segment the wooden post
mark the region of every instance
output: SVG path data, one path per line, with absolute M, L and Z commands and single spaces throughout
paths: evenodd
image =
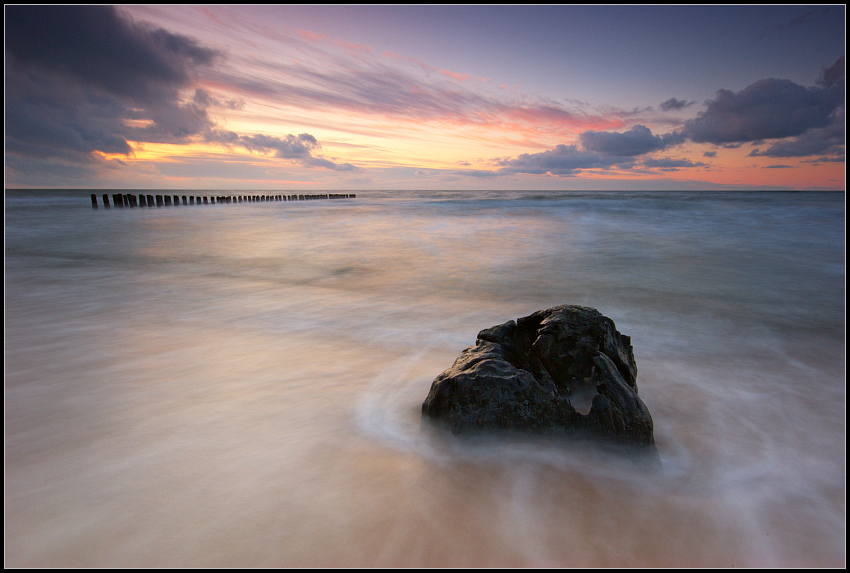
M 97 209 L 98 207 L 96 194 L 91 194 L 92 208 Z
M 140 194 L 139 197 L 139 205 L 142 207 L 147 207 L 147 203 L 144 194 Z
M 188 205 L 187 198 L 186 194 L 185 196 L 184 194 L 182 197 L 182 204 L 184 205 Z

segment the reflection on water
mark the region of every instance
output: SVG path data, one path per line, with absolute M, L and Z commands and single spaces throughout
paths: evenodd
M 530 193 L 416 194 L 400 198 L 358 192 L 358 200 L 152 209 L 91 210 L 87 192 L 6 193 L 5 564 L 18 566 L 834 566 L 844 563 L 844 202 L 840 194 L 572 193 L 556 197 Z M 515 437 L 461 441 L 421 425 L 420 408 L 432 381 L 485 328 L 557 304 L 587 304 L 610 316 L 634 344 L 641 397 L 652 413 L 661 465 L 646 464 L 623 451 Z

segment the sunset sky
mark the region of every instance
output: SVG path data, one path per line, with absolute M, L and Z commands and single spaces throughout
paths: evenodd
M 5 187 L 338 190 L 402 189 L 845 189 L 845 6 L 241 6 L 5 6 Z

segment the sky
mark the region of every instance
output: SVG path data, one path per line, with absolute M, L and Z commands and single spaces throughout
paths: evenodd
M 323 191 L 432 189 L 639 190 L 764 189 L 845 190 L 845 5 L 722 6 L 378 5 L 260 5 L 6 6 L 5 11 L 5 188 L 264 189 Z

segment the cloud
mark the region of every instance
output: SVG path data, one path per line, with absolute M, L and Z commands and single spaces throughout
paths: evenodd
M 799 16 L 780 23 L 774 28 L 763 33 L 759 36 L 760 39 L 774 31 L 780 32 L 798 27 L 810 20 L 813 15 L 820 13 L 824 13 L 828 11 L 827 7 L 810 10 Z
M 609 168 L 616 164 L 621 163 L 625 166 L 630 166 L 631 163 L 628 158 L 616 157 L 605 157 L 601 154 L 585 150 L 580 150 L 577 146 L 560 144 L 551 150 L 533 154 L 522 154 L 515 159 L 504 159 L 496 162 L 501 168 L 499 172 L 505 174 L 521 173 L 536 174 L 571 175 L 582 169 L 601 168 Z
M 829 157 L 823 156 L 819 158 L 806 160 L 802 160 L 801 163 L 805 163 L 816 164 L 832 162 L 844 162 L 844 157 L 843 155 L 839 157 Z
M 818 12 L 826 9 L 821 9 L 819 10 L 811 10 L 797 17 L 781 23 L 777 27 L 778 30 L 783 30 L 795 27 L 800 25 L 804 23 L 810 19 L 812 15 L 816 14 Z
M 197 68 L 211 65 L 219 55 L 216 51 L 201 46 L 189 38 L 134 23 L 109 6 L 9 6 L 6 11 L 6 83 L 7 151 L 30 157 L 57 157 L 72 161 L 90 161 L 92 152 L 129 154 L 131 150 L 128 141 L 180 142 L 212 126 L 203 106 L 181 100 L 179 91 L 189 84 Z
M 479 178 L 493 178 L 498 176 L 498 172 L 494 171 L 487 170 L 469 169 L 464 170 L 455 170 L 450 172 L 451 174 Z
M 523 154 L 513 159 L 499 159 L 500 173 L 515 173 L 571 175 L 585 169 L 627 169 L 636 166 L 638 157 L 661 151 L 689 140 L 698 143 L 711 143 L 724 148 L 735 149 L 746 143 L 763 146 L 765 140 L 777 140 L 766 149 L 755 148 L 748 156 L 791 157 L 844 155 L 844 57 L 822 73 L 817 87 L 805 88 L 787 80 L 769 79 L 758 81 L 738 92 L 719 90 L 714 98 L 706 103 L 707 108 L 694 119 L 685 122 L 682 130 L 663 134 L 653 134 L 648 127 L 638 124 L 623 132 L 586 130 L 579 135 L 580 146 L 562 144 L 541 153 Z M 644 158 L 641 165 L 647 169 L 676 170 L 681 168 L 704 167 L 705 163 L 682 159 Z M 664 110 L 683 108 L 691 104 L 672 98 L 661 105 Z M 703 157 L 716 157 L 716 151 L 705 151 Z
M 823 71 L 821 78 L 816 82 L 819 84 L 827 87 L 831 87 L 844 79 L 845 75 L 845 57 L 841 56 L 833 65 Z
M 302 163 L 306 166 L 312 166 L 321 167 L 337 171 L 342 171 L 346 172 L 351 171 L 356 171 L 357 167 L 349 163 L 336 163 L 324 158 L 316 157 L 312 157 Z
M 339 164 L 324 158 L 315 157 L 311 154 L 322 147 L 314 136 L 307 133 L 303 133 L 296 136 L 291 134 L 284 137 L 278 137 L 261 134 L 247 135 L 240 135 L 231 131 L 224 131 L 210 130 L 205 135 L 205 141 L 230 146 L 240 146 L 251 152 L 272 153 L 275 158 L 295 160 L 306 166 L 321 167 L 338 171 L 351 171 L 356 170 L 355 166 L 349 163 Z
M 97 153 L 130 155 L 133 151 L 129 142 L 185 144 L 200 140 L 240 146 L 248 150 L 274 154 L 278 158 L 296 160 L 303 165 L 338 170 L 354 170 L 354 166 L 312 156 L 320 146 L 313 135 L 290 135 L 280 138 L 260 134 L 244 135 L 218 130 L 206 111 L 211 108 L 241 109 L 246 103 L 241 99 L 225 99 L 194 85 L 199 69 L 211 69 L 224 55 L 201 45 L 193 39 L 129 19 L 110 6 L 59 6 L 11 6 L 6 8 L 6 153 L 32 161 L 50 158 L 78 164 L 97 164 Z
M 584 149 L 588 151 L 593 151 L 608 156 L 631 157 L 665 149 L 684 142 L 684 136 L 679 132 L 674 132 L 662 135 L 653 135 L 650 129 L 642 125 L 636 125 L 623 133 L 613 132 L 585 131 L 580 136 L 580 140 Z
M 288 159 L 305 159 L 311 156 L 311 150 L 318 149 L 318 142 L 314 136 L 304 133 L 298 136 L 290 135 L 282 138 L 260 134 L 245 136 L 241 136 L 229 131 L 223 138 L 225 142 L 231 144 L 235 143 L 251 151 L 274 152 L 274 157 Z M 207 140 L 214 141 L 214 137 Z
M 694 119 L 685 122 L 683 130 L 689 139 L 698 143 L 725 144 L 756 141 L 762 139 L 778 139 L 798 136 L 810 129 L 825 128 L 834 121 L 833 113 L 844 101 L 843 80 L 833 79 L 833 83 L 826 87 L 805 88 L 790 81 L 770 78 L 758 81 L 738 92 L 719 90 L 714 98 L 707 102 L 707 109 Z
M 36 68 L 58 72 L 75 82 L 99 88 L 108 93 L 145 101 L 173 94 L 173 90 L 187 84 L 195 67 L 211 65 L 219 53 L 201 46 L 191 38 L 146 26 L 138 25 L 123 17 L 111 6 L 82 6 L 54 5 L 50 6 L 10 6 L 6 8 L 6 52 L 28 69 Z
M 467 80 L 472 76 L 468 75 L 470 74 L 453 72 L 449 70 L 439 70 L 439 73 L 445 76 L 462 82 Z
M 778 141 L 763 151 L 755 148 L 747 156 L 786 157 L 803 157 L 817 155 L 827 155 L 844 156 L 845 132 L 843 122 L 837 121 L 824 128 L 812 129 L 795 138 Z
M 245 100 L 241 98 L 231 99 L 226 100 L 218 97 L 206 90 L 200 88 L 196 88 L 193 101 L 202 107 L 216 107 L 234 110 L 242 110 L 245 106 Z
M 662 168 L 666 169 L 688 167 L 701 167 L 707 164 L 700 162 L 695 163 L 687 159 L 657 158 L 648 158 L 643 160 L 644 167 L 649 168 Z
M 539 137 L 541 131 L 573 135 L 579 130 L 623 127 L 622 113 L 591 110 L 571 102 L 547 100 L 540 98 L 510 98 L 480 92 L 468 86 L 469 82 L 451 81 L 459 77 L 453 73 L 428 66 L 412 59 L 385 54 L 393 61 L 389 66 L 385 59 L 331 57 L 314 45 L 298 46 L 322 65 L 307 64 L 303 61 L 272 61 L 262 55 L 247 57 L 236 66 L 214 71 L 214 81 L 233 90 L 267 100 L 276 106 L 302 110 L 305 116 L 312 115 L 317 108 L 353 116 L 359 115 L 412 123 L 437 122 L 444 126 L 464 126 L 496 128 L 515 132 L 527 130 Z M 255 80 L 261 75 L 262 83 Z
M 659 151 L 684 142 L 684 136 L 680 131 L 661 135 L 654 135 L 648 127 L 641 125 L 636 125 L 624 132 L 608 132 L 586 131 L 579 135 L 581 146 L 561 144 L 550 150 L 533 154 L 523 154 L 514 159 L 502 159 L 495 162 L 501 167 L 499 173 L 518 173 L 564 175 L 573 175 L 582 170 L 595 169 L 633 169 L 638 163 L 637 157 Z M 707 164 L 686 159 L 658 158 L 646 158 L 642 162 L 644 168 L 651 169 L 673 170 L 685 167 L 699 167 Z
M 697 102 L 693 101 L 688 102 L 685 100 L 678 100 L 672 96 L 671 98 L 661 103 L 659 107 L 660 107 L 662 111 L 680 110 L 695 104 Z

